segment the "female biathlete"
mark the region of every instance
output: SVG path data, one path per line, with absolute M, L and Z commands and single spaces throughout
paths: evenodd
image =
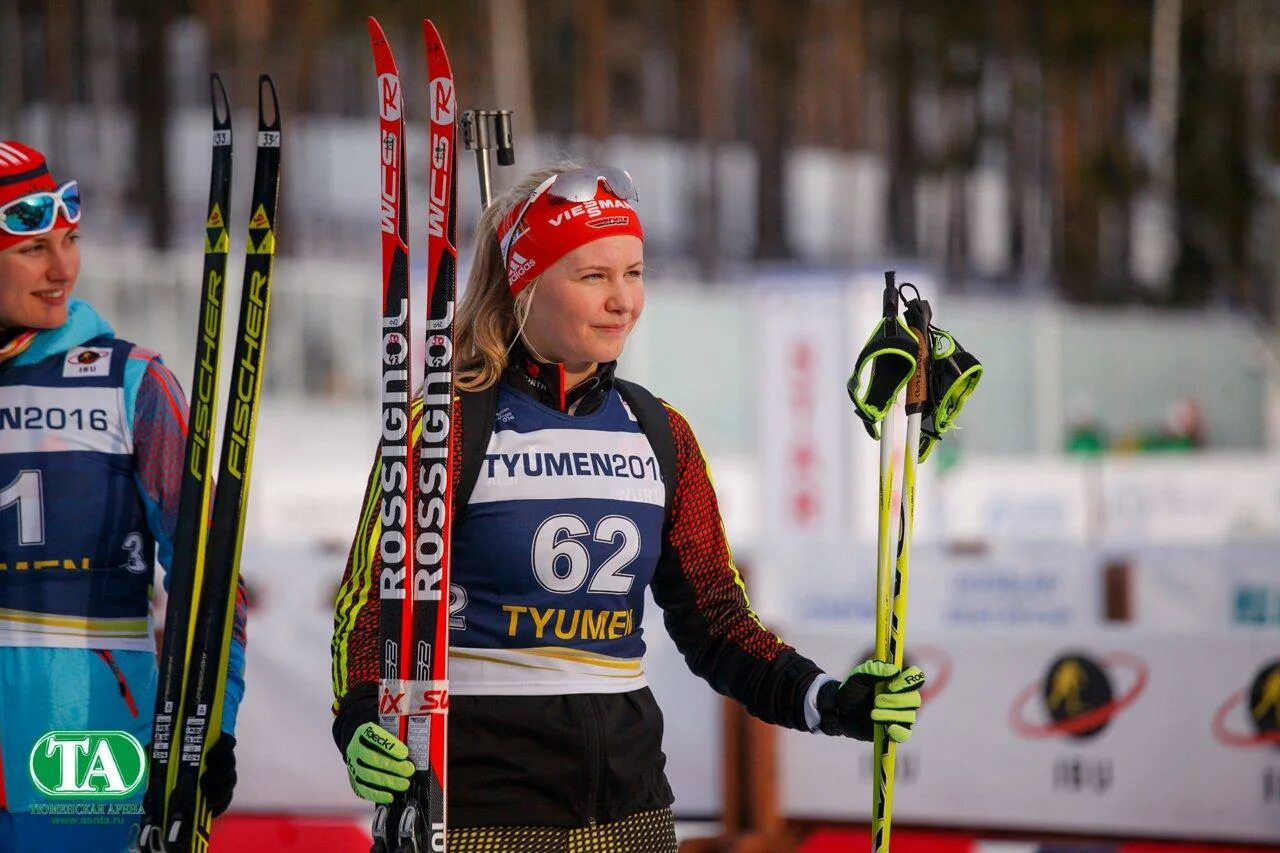
M 624 170 L 563 164 L 528 175 L 482 214 L 468 288 L 457 313 L 458 403 L 453 421 L 456 479 L 452 552 L 453 620 L 450 655 L 449 851 L 662 853 L 676 850 L 671 789 L 664 774 L 661 713 L 644 679 L 641 616 L 646 586 L 664 612 L 665 626 L 693 671 L 762 720 L 795 729 L 870 740 L 873 722 L 886 724 L 894 741 L 906 741 L 916 717 L 923 673 L 869 660 L 840 683 L 765 628 L 754 615 L 727 543 L 706 463 L 687 420 L 644 388 L 615 377 L 615 364 L 644 307 L 644 242 L 631 179 Z M 338 599 L 333 644 L 335 735 L 356 794 L 379 804 L 405 788 L 413 769 L 403 744 L 377 725 L 379 469 L 375 466 Z

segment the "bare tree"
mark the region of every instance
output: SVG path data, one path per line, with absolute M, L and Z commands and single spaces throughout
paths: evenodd
M 757 155 L 756 259 L 784 259 L 792 256 L 787 237 L 787 219 L 785 185 L 785 169 L 795 111 L 798 38 L 809 3 L 781 0 L 750 0 L 753 54 L 752 79 L 753 94 L 750 115 L 751 137 Z
M 146 212 L 148 241 L 153 248 L 166 249 L 172 245 L 167 133 L 169 122 L 170 77 L 167 73 L 166 38 L 171 16 L 171 5 L 163 2 L 155 3 L 144 0 L 125 0 L 123 7 L 136 36 L 129 88 L 134 131 L 133 148 L 133 171 L 131 195 L 138 206 Z

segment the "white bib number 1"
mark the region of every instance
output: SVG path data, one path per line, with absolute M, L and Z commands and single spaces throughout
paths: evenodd
M 19 535 L 19 543 L 24 546 L 45 544 L 42 497 L 42 479 L 40 470 L 22 470 L 15 479 L 0 490 L 0 512 L 17 504 Z

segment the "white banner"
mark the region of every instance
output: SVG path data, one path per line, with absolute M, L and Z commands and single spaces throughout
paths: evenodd
M 1280 542 L 1269 542 L 1173 547 L 1145 547 L 1132 552 L 1126 557 L 1130 570 L 1136 621 L 1141 625 L 1173 630 L 1215 632 L 1227 629 L 1267 630 L 1280 645 Z
M 760 485 L 758 506 L 763 534 L 757 547 L 751 588 L 759 614 L 767 621 L 781 615 L 774 607 L 785 607 L 791 602 L 791 571 L 796 561 L 815 562 L 843 535 L 847 523 L 849 483 L 855 477 L 845 446 L 856 419 L 844 388 L 851 365 L 844 362 L 844 291 L 834 287 L 816 288 L 794 277 L 770 281 L 757 300 L 757 359 L 760 381 L 756 387 Z
M 845 331 L 841 309 L 843 298 L 840 289 L 810 289 L 794 279 L 780 279 L 760 295 L 757 354 L 760 380 L 755 389 L 759 407 L 757 446 L 761 449 L 761 479 L 768 487 L 762 491 L 761 509 L 766 527 L 791 536 L 834 535 L 842 531 L 846 517 L 846 484 L 852 475 L 844 451 L 846 431 L 854 411 L 843 389 L 851 366 L 842 359 Z
M 1092 495 L 1096 494 L 1100 477 L 1096 462 L 1056 456 L 1045 457 L 969 457 L 938 478 L 938 502 L 942 533 L 946 540 L 954 542 L 1013 541 L 1086 543 L 1096 534 Z
M 925 629 L 964 628 L 1036 629 L 1094 625 L 1099 620 L 1101 557 L 1095 550 L 1079 546 L 1013 543 L 971 553 L 959 552 L 937 545 L 914 545 L 908 567 L 909 625 Z M 770 600 L 753 590 L 753 601 L 781 623 L 842 630 L 872 625 L 875 614 L 875 543 L 844 540 L 816 540 L 771 552 L 786 581 L 769 586 Z
M 907 651 L 929 674 L 921 720 L 910 744 L 899 749 L 894 816 L 911 822 L 1113 835 L 1147 835 L 1280 843 L 1280 645 L 1240 636 L 1205 637 L 1117 630 L 1079 629 L 1017 638 L 981 633 L 912 634 Z M 782 809 L 791 818 L 867 820 L 871 801 L 871 746 L 788 731 L 782 737 L 779 760 Z M 837 634 L 790 630 L 788 640 L 835 672 L 848 665 L 852 642 Z
M 1108 457 L 1104 465 L 1099 517 L 1105 520 L 1105 540 L 1118 543 L 1188 544 L 1280 536 L 1280 461 L 1257 455 L 1216 453 L 1188 455 L 1137 457 Z

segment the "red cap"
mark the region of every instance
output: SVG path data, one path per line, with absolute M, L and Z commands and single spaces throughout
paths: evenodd
M 58 187 L 50 173 L 44 154 L 20 142 L 9 140 L 0 142 L 0 206 L 32 193 L 55 191 Z M 0 252 L 31 238 L 0 231 Z M 72 223 L 67 222 L 59 210 L 59 221 L 55 224 L 55 228 L 72 227 Z
M 631 235 L 643 240 L 643 232 L 638 215 L 629 201 L 618 197 L 602 182 L 597 183 L 595 199 L 579 203 L 555 200 L 548 190 L 553 179 L 549 179 L 535 193 L 530 204 L 517 206 L 505 216 L 498 226 L 497 237 L 500 246 L 507 246 L 507 236 L 513 227 L 520 229 L 504 253 L 507 278 L 513 295 L 517 295 L 534 280 L 564 256 L 586 244 L 610 236 Z

